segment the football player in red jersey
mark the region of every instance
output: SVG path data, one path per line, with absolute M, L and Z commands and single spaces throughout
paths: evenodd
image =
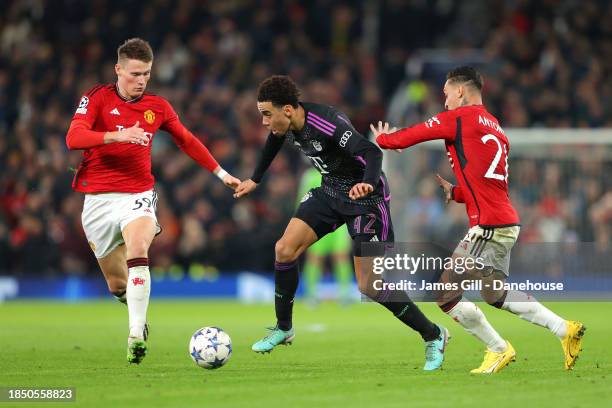
M 442 283 L 456 283 L 457 290 L 446 291 L 439 294 L 438 303 L 442 310 L 485 344 L 487 348 L 484 361 L 473 373 L 496 373 L 515 359 L 515 351 L 510 343 L 503 339 L 488 322 L 479 307 L 462 296 L 461 282 L 471 279 L 480 279 L 483 283 L 481 293 L 483 299 L 493 306 L 509 311 L 530 322 L 547 328 L 561 340 L 565 358 L 565 369 L 572 369 L 579 353 L 585 328 L 580 322 L 564 320 L 524 292 L 504 289 L 503 283 L 507 280 L 511 249 L 517 240 L 520 228 L 518 216 L 508 196 L 508 164 L 509 142 L 498 122 L 483 106 L 482 95 L 483 80 L 479 72 L 471 67 L 461 67 L 449 72 L 444 88 L 446 111 L 438 114 L 423 123 L 396 131 L 380 121 L 377 128 L 370 125 L 380 147 L 384 149 L 402 149 L 428 140 L 443 139 L 458 185 L 454 185 L 437 175 L 438 182 L 445 192 L 447 203 L 451 200 L 461 203 L 465 203 L 471 229 L 452 254 L 454 259 L 471 259 L 479 262 L 468 272 L 447 270 L 442 274 Z
M 235 189 L 241 182 L 223 170 L 207 149 L 180 121 L 172 106 L 162 97 L 144 92 L 151 75 L 153 52 L 147 41 L 133 37 L 117 48 L 118 59 L 115 68 L 117 83 L 93 86 L 80 100 L 66 137 L 67 148 L 84 150 L 83 159 L 74 177 L 73 190 L 85 193 L 82 221 L 86 236 L 99 264 L 111 293 L 128 306 L 129 328 L 127 360 L 131 363 L 140 363 L 147 352 L 146 341 L 148 334 L 146 318 L 150 289 L 150 276 L 148 262 L 148 251 L 153 239 L 161 230 L 155 215 L 157 198 L 154 188 L 154 178 L 151 172 L 151 144 L 156 131 L 160 129 L 169 132 L 177 146 L 201 166 L 213 173 L 228 187 Z

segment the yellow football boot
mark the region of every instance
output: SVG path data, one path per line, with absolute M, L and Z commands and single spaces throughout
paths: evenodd
M 582 349 L 581 346 L 584 333 L 586 329 L 584 325 L 577 321 L 573 321 L 567 320 L 567 333 L 561 340 L 561 342 L 565 358 L 564 367 L 567 370 L 571 370 L 574 366 L 579 354 Z
M 471 373 L 486 374 L 490 374 L 497 373 L 505 367 L 511 362 L 516 360 L 516 354 L 515 350 L 511 344 L 506 340 L 507 346 L 505 351 L 498 353 L 490 350 L 486 350 L 484 359 L 480 367 L 474 369 L 470 371 Z

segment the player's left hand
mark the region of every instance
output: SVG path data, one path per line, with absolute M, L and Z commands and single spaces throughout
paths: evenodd
M 438 174 L 436 174 L 436 178 L 439 185 L 444 192 L 446 205 L 447 204 L 452 200 L 452 191 L 453 185 Z
M 390 128 L 389 125 L 390 126 L 388 122 L 384 122 L 380 121 L 379 120 L 378 125 L 377 129 L 373 124 L 370 124 L 370 128 L 375 138 L 382 134 L 388 134 L 397 131 L 397 128 L 395 127 Z M 393 149 L 397 152 L 401 153 L 403 149 Z
M 355 200 L 366 196 L 371 193 L 374 189 L 372 185 L 367 183 L 359 183 L 355 185 L 354 185 L 349 192 L 349 197 L 353 200 Z
M 223 179 L 223 183 L 227 186 L 235 190 L 240 184 L 241 182 L 242 181 L 235 177 L 230 174 L 227 174 Z

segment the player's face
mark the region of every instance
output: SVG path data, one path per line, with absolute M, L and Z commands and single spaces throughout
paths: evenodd
M 265 101 L 267 102 L 257 102 L 257 106 L 262 116 L 262 124 L 271 132 L 276 135 L 283 135 L 287 133 L 291 124 L 291 116 L 294 109 L 291 105 L 286 105 L 281 108 L 274 106 L 271 102 Z
M 445 96 L 445 108 L 448 110 L 452 110 L 457 108 L 461 106 L 462 99 L 463 95 L 463 86 L 446 81 L 443 91 Z
M 143 94 L 146 88 L 151 72 L 152 62 L 145 62 L 133 59 L 121 60 L 115 67 L 116 73 L 118 77 L 118 85 L 122 93 L 130 99 L 137 98 Z

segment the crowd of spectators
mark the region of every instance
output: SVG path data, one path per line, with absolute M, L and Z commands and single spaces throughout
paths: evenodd
M 113 0 L 77 1 L 2 1 L 0 17 L 0 273 L 52 275 L 93 273 L 98 268 L 81 228 L 82 195 L 71 191 L 72 169 L 78 166 L 82 152 L 66 150 L 65 134 L 81 94 L 97 83 L 114 83 L 115 48 L 127 38 L 138 36 L 149 40 L 156 53 L 149 90 L 168 98 L 185 124 L 205 143 L 221 164 L 239 178 L 250 177 L 266 134 L 255 105 L 255 88 L 268 74 L 290 74 L 302 88 L 304 99 L 336 105 L 350 117 L 358 131 L 366 132 L 370 123 L 385 118 L 388 99 L 405 76 L 405 63 L 418 48 L 482 48 L 496 65 L 496 74 L 487 77 L 486 102 L 505 126 L 594 127 L 611 126 L 612 61 L 604 55 L 612 55 L 612 7 L 605 1 L 505 1 L 494 7 L 491 2 L 413 1 L 358 2 L 269 0 L 195 1 L 152 0 L 146 3 Z M 236 202 L 230 191 L 178 149 L 162 131 L 155 136 L 152 161 L 159 195 L 158 218 L 164 232 L 156 238 L 150 255 L 156 271 L 178 270 L 268 271 L 273 261 L 273 248 L 293 210 L 299 174 L 305 165 L 296 150 L 284 148 L 255 194 Z M 515 172 L 522 172 L 519 208 L 538 206 L 547 215 L 555 211 L 550 194 L 563 194 L 577 203 L 572 214 L 559 210 L 555 213 L 567 225 L 581 224 L 576 239 L 609 242 L 610 207 L 609 156 L 568 182 L 562 169 L 543 162 L 514 164 Z M 421 116 L 441 109 L 438 83 L 425 79 L 417 104 Z M 576 183 L 585 188 L 579 199 L 574 194 Z M 529 226 L 542 221 L 538 218 L 524 220 Z M 544 190 L 541 176 L 550 181 Z M 596 225 L 609 225 L 603 232 Z

